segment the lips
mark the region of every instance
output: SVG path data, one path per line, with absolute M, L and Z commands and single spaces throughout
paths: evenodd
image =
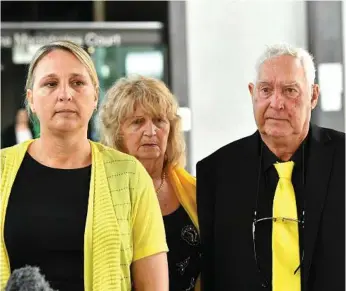
M 59 110 L 55 112 L 57 113 L 75 113 L 77 112 L 73 110 L 69 110 L 68 109 L 64 110 Z
M 278 118 L 268 117 L 266 119 L 272 120 L 283 121 L 287 119 L 282 118 Z

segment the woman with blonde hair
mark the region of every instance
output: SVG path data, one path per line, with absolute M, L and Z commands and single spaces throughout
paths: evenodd
M 87 139 L 88 123 L 97 105 L 99 84 L 96 72 L 91 58 L 80 46 L 68 41 L 57 41 L 39 48 L 30 65 L 26 85 L 27 103 L 29 111 L 39 119 L 41 132 L 40 138 L 28 141 L 1 151 L 0 219 L 0 289 L 3 290 L 13 270 L 29 265 L 39 267 L 53 289 L 80 291 L 131 291 L 133 283 L 136 290 L 168 291 L 167 248 L 163 222 L 152 181 L 142 165 L 133 157 Z
M 198 223 L 196 207 L 196 180 L 184 169 L 185 163 L 185 143 L 180 118 L 178 114 L 178 104 L 175 98 L 163 82 L 155 79 L 141 76 L 134 76 L 127 78 L 123 78 L 116 82 L 108 91 L 100 111 L 100 123 L 101 143 L 134 156 L 143 164 L 153 180 L 163 216 L 169 250 L 168 256 L 170 291 L 200 290 L 197 283 L 200 271 L 200 243 L 198 229 Z

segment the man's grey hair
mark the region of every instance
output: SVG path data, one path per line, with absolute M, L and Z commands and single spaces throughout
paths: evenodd
M 268 46 L 264 52 L 259 58 L 256 64 L 256 72 L 255 85 L 257 81 L 261 67 L 261 66 L 265 61 L 278 56 L 289 55 L 294 57 L 298 59 L 301 63 L 305 71 L 306 78 L 309 84 L 309 85 L 313 85 L 315 81 L 315 72 L 316 70 L 312 55 L 306 50 L 302 48 L 292 46 L 286 43 L 280 43 Z

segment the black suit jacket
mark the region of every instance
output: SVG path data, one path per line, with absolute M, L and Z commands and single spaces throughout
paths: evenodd
M 233 291 L 271 290 L 271 287 L 266 288 L 261 287 L 261 282 L 255 262 L 252 239 L 252 222 L 255 205 L 260 156 L 259 143 L 259 132 L 229 144 L 197 163 L 197 206 L 202 247 L 202 291 Z M 345 291 L 345 134 L 330 129 L 322 128 L 313 125 L 306 169 L 305 204 L 304 258 L 302 277 L 302 291 Z

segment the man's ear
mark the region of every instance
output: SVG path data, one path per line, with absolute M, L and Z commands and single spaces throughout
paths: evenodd
M 255 85 L 254 84 L 250 82 L 248 85 L 248 89 L 250 93 L 252 100 L 253 100 L 255 92 L 254 93 L 255 89 Z
M 312 87 L 311 106 L 311 110 L 313 110 L 316 106 L 317 105 L 320 92 L 320 89 L 318 84 L 314 84 Z

